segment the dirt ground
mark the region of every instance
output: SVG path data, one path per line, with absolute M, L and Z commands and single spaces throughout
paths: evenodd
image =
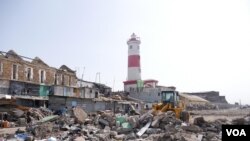
M 26 127 L 17 127 L 13 128 L 0 128 L 0 135 L 7 134 L 15 134 L 15 133 L 18 129 L 23 130 L 25 130 Z

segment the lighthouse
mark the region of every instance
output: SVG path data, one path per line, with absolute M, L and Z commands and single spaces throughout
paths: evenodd
M 140 99 L 139 95 L 133 94 L 136 93 L 142 92 L 143 89 L 140 88 L 156 88 L 158 81 L 153 79 L 142 80 L 141 77 L 141 73 L 140 54 L 140 46 L 141 42 L 139 37 L 138 37 L 133 33 L 129 39 L 127 40 L 128 50 L 128 63 L 127 80 L 123 82 L 124 84 L 124 91 L 130 93 L 132 97 Z
M 141 74 L 140 57 L 140 44 L 141 42 L 139 37 L 138 37 L 133 33 L 130 38 L 129 38 L 127 42 L 128 48 L 128 62 L 127 81 L 134 80 L 141 80 Z

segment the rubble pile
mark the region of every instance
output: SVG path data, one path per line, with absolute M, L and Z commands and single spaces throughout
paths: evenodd
M 43 108 L 32 108 L 26 113 L 31 113 L 26 117 L 32 117 L 32 122 L 26 125 L 26 130 L 22 131 L 18 130 L 15 135 L 7 137 L 9 139 L 13 138 L 27 140 L 67 140 L 103 141 L 118 140 L 126 140 L 165 141 L 191 141 L 195 140 L 202 141 L 214 140 L 213 141 L 221 140 L 221 124 L 230 124 L 230 122 L 225 119 L 218 119 L 212 122 L 208 121 L 205 121 L 203 117 L 199 117 L 195 118 L 193 124 L 187 123 L 180 120 L 175 117 L 174 113 L 170 111 L 166 112 L 161 112 L 149 111 L 141 115 L 127 115 L 129 114 L 122 115 L 121 113 L 115 114 L 111 111 L 100 111 L 95 113 L 87 114 L 83 109 L 76 107 L 67 113 L 59 116 L 53 114 L 50 110 Z M 244 124 L 249 124 L 250 115 L 244 118 Z M 237 121 L 232 122 L 239 123 L 242 119 Z
M 202 104 L 190 104 L 186 106 L 186 109 L 189 110 L 214 110 L 218 109 L 218 105 L 217 107 L 216 105 L 209 103 L 205 104 L 204 105 Z
M 233 125 L 250 125 L 250 114 L 246 115 L 245 117 L 241 118 L 234 119 L 232 122 Z

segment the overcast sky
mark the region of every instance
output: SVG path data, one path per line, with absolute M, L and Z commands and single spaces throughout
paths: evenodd
M 127 40 L 134 31 L 141 39 L 141 57 L 142 79 L 158 79 L 160 85 L 171 86 L 176 86 L 178 90 L 187 92 L 208 91 L 212 90 L 219 91 L 221 95 L 225 95 L 227 100 L 231 103 L 242 101 L 243 105 L 250 102 L 250 1 L 240 0 L 152 0 L 82 0 L 76 1 L 52 0 L 0 0 L 0 51 L 7 51 L 12 49 L 21 55 L 33 58 L 37 55 L 49 65 L 55 67 L 59 67 L 64 64 L 77 71 L 77 75 L 81 77 L 84 71 L 83 79 L 91 81 L 95 81 L 96 73 L 100 72 L 100 82 L 106 84 L 117 90 L 123 90 L 123 82 L 127 76 Z

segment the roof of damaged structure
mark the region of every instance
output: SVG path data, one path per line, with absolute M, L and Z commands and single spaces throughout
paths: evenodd
M 68 71 L 69 72 L 74 73 L 77 72 L 71 69 L 67 66 L 66 65 L 62 65 L 59 69 Z
M 10 50 L 6 53 L 5 57 L 8 58 L 13 58 L 19 60 L 23 60 L 15 51 L 11 50 Z
M 137 102 L 120 99 L 122 100 L 120 100 L 107 97 L 97 97 L 99 98 L 94 98 L 93 101 L 101 101 L 110 102 L 114 102 L 114 101 L 121 104 L 136 104 Z
M 94 82 L 93 84 L 96 86 L 94 87 L 101 88 L 101 87 L 107 89 L 111 89 L 111 87 L 104 85 L 106 84 L 96 83 Z
M 35 57 L 32 61 L 31 63 L 35 64 L 39 64 L 50 67 L 48 65 L 38 57 Z

